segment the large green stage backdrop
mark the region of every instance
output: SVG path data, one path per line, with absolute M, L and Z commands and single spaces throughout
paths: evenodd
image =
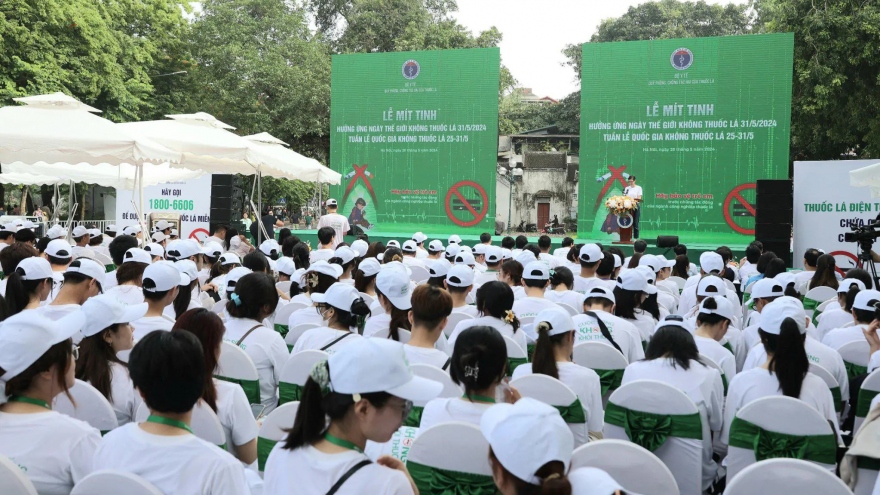
M 331 139 L 330 167 L 343 174 L 342 184 L 330 192 L 340 203 L 340 213 L 349 217 L 350 221 L 374 232 L 404 232 L 459 233 L 492 231 L 494 227 L 494 203 L 498 132 L 498 100 L 500 52 L 497 48 L 480 49 L 340 55 L 332 60 Z
M 583 45 L 580 163 L 579 236 L 611 240 L 610 232 L 617 230 L 616 218 L 607 214 L 603 203 L 608 196 L 622 194 L 628 174 L 634 174 L 643 190 L 640 237 L 647 239 L 663 234 L 679 234 L 683 242 L 745 243 L 754 236 L 755 180 L 788 178 L 793 44 L 792 33 L 611 43 L 588 43 Z

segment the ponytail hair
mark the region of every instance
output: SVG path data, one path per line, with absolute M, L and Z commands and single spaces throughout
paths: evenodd
M 332 307 L 334 310 L 334 316 L 335 320 L 339 325 L 351 328 L 355 327 L 360 328 L 366 317 L 371 315 L 371 311 L 363 298 L 359 298 L 354 301 L 349 309 L 345 310 L 325 304 L 319 304 L 319 306 Z
M 504 283 L 499 281 L 493 281 L 484 284 L 477 290 L 476 299 L 476 308 L 483 315 L 491 316 L 502 320 L 511 325 L 514 333 L 520 328 L 520 322 L 512 310 L 515 298 L 511 287 Z
M 411 325 L 408 318 L 409 310 L 404 310 L 397 308 L 377 287 L 375 289 L 377 296 L 384 298 L 388 302 L 391 307 L 389 314 L 391 318 L 389 325 L 389 339 L 400 342 L 399 331 L 400 328 L 411 331 Z
M 707 324 L 708 325 L 714 325 L 721 322 L 730 320 L 720 315 L 713 313 L 709 314 L 701 312 L 698 312 L 696 317 L 697 325 Z M 718 309 L 718 304 L 715 297 L 710 297 L 705 298 L 702 304 L 705 309 L 714 310 Z M 720 298 L 724 296 L 716 296 Z
M 495 328 L 488 326 L 474 326 L 459 335 L 455 342 L 450 367 L 450 376 L 456 384 L 463 386 L 466 395 L 469 399 L 479 390 L 484 390 L 499 382 L 506 372 L 507 366 L 507 348 L 503 337 Z
M 532 373 L 548 375 L 559 380 L 559 372 L 554 350 L 558 346 L 562 345 L 563 340 L 571 333 L 569 332 L 550 336 L 549 332 L 552 328 L 550 324 L 544 321 L 536 323 L 535 327 L 538 337 L 532 359 Z
M 557 267 L 551 271 L 550 284 L 553 289 L 560 285 L 565 285 L 568 290 L 573 290 L 574 282 L 573 274 L 569 268 L 565 267 Z
M 309 377 L 304 385 L 299 407 L 292 428 L 287 430 L 288 434 L 283 446 L 284 449 L 291 450 L 313 445 L 322 439 L 328 424 L 327 417 L 331 422 L 341 421 L 355 403 L 352 394 L 343 394 L 330 391 L 324 393 L 321 387 L 313 378 Z M 383 407 L 391 396 L 387 392 L 360 393 L 361 398 L 368 400 L 374 407 L 379 408 Z M 329 377 L 329 365 L 326 361 L 315 366 L 325 366 Z
M 11 316 L 23 311 L 30 301 L 30 297 L 38 291 L 40 285 L 47 279 L 33 280 L 23 280 L 21 272 L 17 269 L 7 278 L 6 303 L 8 312 L 7 316 Z
M 855 298 L 860 291 L 859 287 L 855 284 L 851 284 L 845 294 L 845 303 L 843 309 L 847 312 L 851 312 L 854 302 Z
M 520 479 L 508 471 L 499 461 L 490 447 L 489 457 L 491 463 L 496 464 L 502 468 L 507 475 L 513 482 L 517 495 L 571 495 L 573 492 L 572 486 L 566 474 L 566 467 L 561 461 L 551 461 L 545 464 L 535 473 L 535 477 L 540 478 L 540 485 L 536 485 Z
M 768 355 L 772 355 L 769 364 L 769 369 L 775 373 L 783 395 L 799 399 L 803 382 L 809 369 L 809 360 L 804 346 L 805 334 L 801 334 L 798 326 L 794 319 L 786 318 L 782 323 L 780 335 L 771 334 L 759 328 L 759 334 Z

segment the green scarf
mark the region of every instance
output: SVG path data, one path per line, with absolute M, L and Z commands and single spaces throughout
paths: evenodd
M 298 384 L 283 382 L 279 382 L 279 396 L 278 407 L 289 402 L 300 401 L 303 393 L 303 386 Z
M 492 476 L 458 472 L 423 465 L 409 460 L 406 467 L 422 495 L 496 495 L 498 492 Z
M 625 370 L 623 369 L 613 369 L 609 370 L 595 369 L 593 370 L 599 375 L 602 395 L 604 396 L 608 393 L 613 391 L 620 387 L 623 375 Z
M 250 404 L 261 404 L 260 387 L 259 380 L 247 380 L 239 379 L 217 375 L 213 377 L 220 380 L 238 384 L 242 387 Z
M 665 443 L 668 437 L 675 437 L 702 440 L 702 425 L 699 413 L 684 415 L 665 415 L 631 410 L 615 404 L 609 401 L 606 406 L 604 422 L 624 428 L 628 438 L 633 442 L 653 452 Z
M 564 421 L 569 424 L 586 424 L 586 415 L 582 404 L 577 397 L 574 402 L 567 406 L 554 406 L 560 413 Z
M 831 433 L 826 435 L 790 435 L 765 430 L 754 424 L 735 416 L 730 428 L 729 446 L 752 450 L 758 462 L 766 459 L 779 458 L 794 458 L 832 465 L 836 463 L 837 444 L 835 435 Z

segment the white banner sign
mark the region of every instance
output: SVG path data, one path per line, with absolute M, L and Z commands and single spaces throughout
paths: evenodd
M 872 198 L 869 187 L 851 187 L 849 171 L 877 163 L 877 160 L 845 160 L 841 161 L 816 161 L 794 162 L 793 203 L 794 238 L 793 265 L 798 268 L 803 268 L 803 253 L 810 248 L 817 248 L 835 256 L 837 267 L 844 270 L 857 266 L 857 243 L 843 241 L 845 233 L 852 232 L 852 227 L 872 223 L 880 212 L 880 199 Z
M 209 235 L 210 209 L 212 176 L 208 174 L 197 178 L 179 182 L 172 182 L 144 188 L 143 212 L 148 219 L 149 213 L 158 212 L 180 214 L 181 222 L 180 238 L 188 238 L 193 237 L 195 232 L 202 231 Z M 132 205 L 133 191 L 123 190 L 117 190 L 116 209 L 116 223 L 119 231 L 126 226 L 136 224 L 137 219 L 136 211 Z

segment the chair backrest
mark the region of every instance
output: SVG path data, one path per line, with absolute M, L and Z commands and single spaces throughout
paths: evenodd
M 870 356 L 870 347 L 867 340 L 859 340 L 846 343 L 837 349 L 838 352 L 845 362 L 852 363 L 861 366 L 867 367 Z
M 443 330 L 443 331 L 447 338 L 451 335 L 456 325 L 462 321 L 468 320 L 474 318 L 466 313 L 462 313 L 452 312 L 447 319 L 447 323 Z
M 526 316 L 524 317 L 519 318 L 520 326 L 523 327 L 530 325 L 534 323 L 535 316 Z
M 827 305 L 828 306 L 833 302 L 837 302 L 837 298 L 835 297 L 830 299 L 829 299 L 819 304 L 817 308 L 818 311 L 823 312 L 827 309 Z
M 809 372 L 817 376 L 823 380 L 829 389 L 839 388 L 839 384 L 836 378 L 826 369 L 820 365 L 815 363 L 810 363 L 809 368 Z
M 521 348 L 519 344 L 513 339 L 507 336 L 503 336 L 506 345 L 508 358 L 527 358 L 527 354 L 525 350 Z
M 570 470 L 585 467 L 595 467 L 605 471 L 629 493 L 639 493 L 645 495 L 679 495 L 678 486 L 672 473 L 666 465 L 654 454 L 640 446 L 624 440 L 608 439 L 589 443 L 575 449 L 572 454 Z
M 199 294 L 199 301 L 202 307 L 210 311 L 215 307 L 215 302 L 211 296 L 204 292 Z
M 308 323 L 303 323 L 292 327 L 294 328 L 289 328 L 287 335 L 285 337 L 285 343 L 291 348 L 295 345 L 297 340 L 307 331 L 313 328 L 318 328 L 318 324 Z
M 606 370 L 619 369 L 624 369 L 628 364 L 626 357 L 610 344 L 604 342 L 592 341 L 580 343 L 574 346 L 573 355 L 573 361 L 577 364 L 592 369 Z
M 686 284 L 686 280 L 683 278 L 676 276 L 671 276 L 666 279 L 674 283 L 678 286 L 680 292 L 683 290 Z
M 873 398 L 880 394 L 880 369 L 876 369 L 863 380 L 858 397 L 858 406 L 855 415 L 854 432 L 858 432 L 859 429 L 869 411 L 870 405 Z
M 701 353 L 700 352 L 699 358 L 703 363 L 712 368 L 716 369 L 725 381 L 725 383 L 729 383 L 730 377 L 726 377 L 723 370 L 718 363 L 709 357 Z M 726 386 L 725 388 L 725 396 L 726 394 Z
M 260 403 L 259 376 L 255 364 L 245 351 L 231 343 L 224 341 L 221 346 L 221 351 L 215 372 L 215 377 L 229 381 L 233 381 L 241 384 L 249 400 L 253 404 Z
M 294 312 L 307 307 L 307 305 L 303 303 L 297 302 L 291 302 L 284 305 L 276 311 L 275 315 L 275 319 L 279 324 L 288 325 L 290 315 Z
M 281 371 L 279 377 L 279 405 L 285 404 L 289 402 L 300 400 L 302 388 L 308 379 L 311 372 L 316 364 L 329 358 L 329 354 L 323 351 L 317 350 L 306 350 L 291 354 Z
M 398 328 L 398 334 L 399 342 L 402 344 L 408 343 L 411 337 L 411 332 L 402 328 Z M 384 328 L 369 336 L 372 338 L 379 338 L 388 339 L 390 336 L 390 331 L 388 328 Z
M 360 297 L 363 298 L 367 306 L 371 306 L 375 301 L 374 297 L 368 294 L 363 292 L 359 292 Z
M 851 495 L 852 493 L 843 481 L 830 472 L 810 462 L 794 459 L 775 458 L 762 461 L 754 464 L 744 469 L 736 476 L 728 480 L 724 495 L 752 495 L 760 493 L 796 493 L 800 495 Z
M 58 394 L 54 401 L 53 409 L 60 413 L 82 420 L 103 433 L 110 431 L 118 426 L 118 421 L 112 405 L 99 391 L 88 383 L 77 379 L 73 387 L 69 388 L 71 396 L 75 399 L 76 407 L 65 394 Z
M 558 306 L 568 312 L 570 316 L 575 316 L 579 314 L 578 310 L 567 304 L 563 303 L 557 303 Z
M 292 428 L 298 409 L 300 402 L 295 401 L 286 403 L 276 408 L 264 418 L 261 426 L 260 426 L 257 440 L 258 444 L 258 468 L 261 473 L 264 469 L 266 460 L 274 445 L 286 438 L 287 434 L 284 430 Z
M 192 413 L 191 426 L 193 433 L 198 437 L 212 444 L 226 448 L 226 438 L 225 431 L 216 414 L 205 402 L 200 400 L 193 409 Z M 145 422 L 151 413 L 145 403 L 142 402 L 136 413 L 135 418 L 137 422 Z
M 656 285 L 657 290 L 660 291 L 664 292 L 671 295 L 676 298 L 681 297 L 667 285 L 659 284 L 661 285 Z
M 5 456 L 0 455 L 0 486 L 4 495 L 38 495 L 37 491 L 32 483 L 18 465 L 14 463 Z
M 568 406 L 577 399 L 577 395 L 566 385 L 559 380 L 547 375 L 535 373 L 523 376 L 511 381 L 510 385 L 521 393 L 522 396 L 529 397 L 553 406 Z
M 733 282 L 727 279 L 723 279 L 728 290 L 730 290 L 736 292 L 737 289 Z
M 225 309 L 227 300 L 221 298 L 219 301 L 215 302 L 210 311 L 218 315 L 222 315 L 225 313 Z
M 488 460 L 489 444 L 477 426 L 462 422 L 450 422 L 439 424 L 421 431 L 409 451 L 407 463 L 413 462 L 434 468 L 488 476 L 493 475 Z
M 278 290 L 285 294 L 289 293 L 290 287 L 292 283 L 292 282 L 288 280 L 288 281 L 277 282 L 275 285 Z
M 821 286 L 808 290 L 804 296 L 805 299 L 811 299 L 820 303 L 837 297 L 837 291 L 831 287 Z M 805 309 L 805 314 L 808 316 L 812 316 L 815 310 L 811 309 Z
M 95 252 L 95 253 L 94 257 L 96 261 L 105 266 L 110 265 L 114 265 L 113 261 L 110 257 L 106 255 L 101 253 Z
M 410 366 L 414 375 L 433 380 L 442 384 L 443 388 L 438 398 L 449 398 L 460 397 L 464 390 L 458 385 L 453 382 L 448 372 L 433 366 L 425 364 L 414 364 Z M 415 404 L 419 406 L 424 404 Z
M 112 470 L 100 470 L 91 473 L 77 483 L 71 492 L 71 495 L 115 495 L 119 494 L 134 495 L 163 495 L 160 490 L 146 480 L 132 473 Z
M 426 281 L 430 278 L 430 272 L 425 268 L 420 266 L 414 265 L 409 266 L 411 273 L 410 277 L 412 281 L 418 284 L 422 283 Z

